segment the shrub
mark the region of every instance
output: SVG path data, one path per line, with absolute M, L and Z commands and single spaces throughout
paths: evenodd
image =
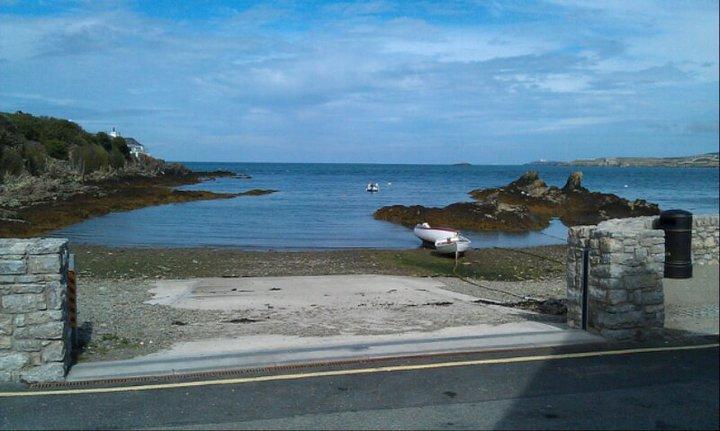
M 116 169 L 121 169 L 124 165 L 126 160 L 124 155 L 120 151 L 117 147 L 113 147 L 109 155 L 109 162 L 112 167 Z
M 46 154 L 43 145 L 37 142 L 29 141 L 24 144 L 21 148 L 21 155 L 25 162 L 25 167 L 30 174 L 34 175 L 38 175 L 44 172 L 46 164 Z
M 65 142 L 58 139 L 49 139 L 51 140 L 44 141 L 43 144 L 45 148 L 48 155 L 53 158 L 63 160 L 67 160 L 68 155 L 68 151 L 69 143 Z
M 82 135 L 86 134 L 79 125 L 68 120 L 45 117 L 39 117 L 43 120 L 38 125 L 41 137 L 42 140 L 56 139 L 67 142 L 70 142 L 82 137 Z
M 88 174 L 107 167 L 109 163 L 109 154 L 100 146 L 91 144 L 75 148 L 73 150 L 71 157 L 73 164 L 80 173 L 84 174 Z
M 32 140 L 40 139 L 40 129 L 39 127 L 40 119 L 29 114 L 18 111 L 17 113 L 8 115 L 7 118 L 15 127 L 19 133 L 23 135 L 25 139 Z
M 25 140 L 22 136 L 15 133 L 10 132 L 6 130 L 0 130 L 0 147 L 4 146 L 11 147 L 18 147 L 23 144 Z
M 10 134 L 14 134 L 17 133 L 16 129 L 12 122 L 11 122 L 7 116 L 7 114 L 4 114 L 0 113 L 0 133 L 3 132 Z
M 24 170 L 24 163 L 22 157 L 15 148 L 5 147 L 0 147 L 0 178 L 1 178 L 8 174 L 11 175 L 20 175 Z
M 129 160 L 130 158 L 130 150 L 124 138 L 118 136 L 118 137 L 113 138 L 112 143 L 113 147 L 117 148 L 124 157 L 124 158 Z
M 108 134 L 103 132 L 100 132 L 95 135 L 95 143 L 103 147 L 104 150 L 108 152 L 112 150 L 112 139 Z

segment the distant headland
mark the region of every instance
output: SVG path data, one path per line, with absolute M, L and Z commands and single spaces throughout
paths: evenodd
M 18 111 L 14 113 L 0 113 L 0 237 L 18 237 L 35 236 L 93 217 L 113 212 L 130 210 L 155 205 L 242 196 L 257 196 L 274 192 L 274 190 L 253 189 L 242 193 L 218 193 L 200 190 L 176 190 L 177 186 L 196 183 L 218 177 L 250 178 L 229 171 L 195 172 L 180 164 L 167 162 L 150 156 L 144 146 L 134 139 L 120 136 L 114 127 L 111 132 L 89 133 L 72 121 L 52 117 L 36 116 Z
M 719 152 L 689 156 L 681 157 L 606 157 L 590 159 L 579 159 L 568 162 L 556 161 L 548 161 L 542 160 L 529 163 L 525 165 L 573 166 L 588 166 L 611 167 L 719 167 Z

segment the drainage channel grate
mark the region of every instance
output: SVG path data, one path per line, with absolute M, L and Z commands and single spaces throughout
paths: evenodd
M 158 376 L 144 376 L 82 381 L 68 381 L 35 383 L 28 386 L 33 390 L 96 388 L 122 386 L 139 386 L 144 385 L 226 379 L 231 378 L 270 376 L 284 371 L 315 370 L 330 371 L 335 369 L 340 370 L 351 366 L 374 365 L 381 363 L 385 365 L 395 365 L 418 359 L 436 359 L 445 358 L 449 356 L 460 357 L 473 354 L 472 352 L 448 353 L 408 356 L 343 360 L 309 363 L 277 365 L 265 367 L 208 371 L 204 372 L 171 374 Z
M 30 388 L 34 390 L 63 389 L 127 386 L 139 386 L 143 385 L 212 380 L 240 377 L 252 377 L 270 375 L 284 371 L 294 371 L 306 369 L 339 367 L 344 365 L 369 363 L 373 361 L 355 360 L 357 361 L 338 362 L 322 364 L 293 364 L 259 368 L 222 370 L 191 373 L 172 374 L 156 376 L 148 376 L 126 377 L 96 380 L 80 381 L 47 382 L 31 384 Z
M 529 349 L 537 355 L 603 350 L 610 348 L 619 349 L 638 347 L 636 343 L 625 342 L 607 343 L 594 342 L 575 345 L 549 347 L 537 346 L 526 349 L 503 348 L 481 351 L 476 350 L 402 355 L 391 357 L 362 358 L 290 364 L 282 364 L 263 367 L 231 369 L 189 373 L 183 373 L 155 376 L 128 377 L 86 381 L 71 381 L 36 383 L 28 386 L 32 390 L 103 388 L 123 386 L 134 386 L 186 382 L 221 380 L 231 378 L 270 376 L 289 371 L 331 371 L 358 368 L 365 366 L 392 366 L 413 364 L 461 361 L 480 357 L 488 358 L 505 358 L 526 355 Z M 712 336 L 696 340 L 696 343 L 711 341 L 716 342 L 718 337 Z M 649 346 L 655 345 L 649 342 Z

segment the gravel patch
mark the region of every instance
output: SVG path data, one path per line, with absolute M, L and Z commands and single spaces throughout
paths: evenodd
M 355 298 L 351 301 L 335 301 L 331 304 L 306 304 L 302 306 L 254 306 L 250 308 L 239 307 L 228 311 L 176 308 L 170 305 L 145 303 L 154 297 L 150 292 L 156 283 L 146 280 L 115 280 L 84 278 L 79 284 L 78 307 L 78 321 L 81 326 L 80 337 L 85 344 L 78 360 L 86 361 L 124 359 L 147 354 L 168 348 L 177 342 L 202 340 L 221 337 L 272 334 L 296 336 L 373 335 L 433 331 L 444 328 L 481 324 L 500 324 L 526 320 L 547 321 L 547 316 L 518 309 L 488 305 L 450 297 L 421 295 L 413 301 L 406 296 L 368 295 L 367 299 Z
M 564 278 L 556 277 L 545 279 L 514 281 L 516 282 L 484 280 L 475 280 L 465 281 L 458 278 L 442 277 L 441 280 L 447 285 L 447 289 L 457 292 L 502 303 L 514 303 L 528 299 L 536 299 L 540 300 L 557 299 L 566 299 L 566 282 Z
M 349 274 L 379 274 L 424 277 L 439 277 L 451 291 L 502 302 L 516 301 L 524 295 L 540 298 L 564 298 L 563 265 L 565 246 L 550 246 L 525 249 L 488 249 L 469 251 L 456 269 L 452 260 L 437 256 L 428 250 L 356 250 L 289 252 L 252 252 L 234 249 L 146 249 L 73 246 L 78 272 L 78 309 L 79 339 L 84 346 L 79 357 L 80 361 L 123 359 L 146 354 L 166 348 L 179 341 L 190 341 L 227 336 L 270 334 L 317 336 L 352 334 L 386 334 L 407 331 L 430 331 L 446 327 L 482 323 L 508 323 L 514 319 L 543 320 L 549 317 L 521 309 L 495 308 L 482 304 L 439 300 L 421 304 L 411 304 L 382 300 L 370 301 L 363 305 L 323 307 L 306 307 L 300 310 L 261 307 L 229 311 L 182 309 L 160 304 L 146 304 L 152 297 L 150 291 L 156 280 L 183 279 L 198 277 L 232 277 Z M 478 280 L 485 288 L 471 285 L 450 277 L 457 268 L 462 276 Z

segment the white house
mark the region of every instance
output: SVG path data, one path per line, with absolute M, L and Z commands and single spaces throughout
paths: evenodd
M 132 155 L 136 158 L 141 154 L 146 154 L 147 152 L 146 148 L 143 145 L 133 138 L 123 138 Z M 116 129 L 116 127 L 112 127 L 112 129 L 109 134 L 113 138 L 121 136 Z
M 145 147 L 133 138 L 124 138 L 125 142 L 129 149 L 132 155 L 137 158 L 141 154 L 146 154 L 146 150 Z

